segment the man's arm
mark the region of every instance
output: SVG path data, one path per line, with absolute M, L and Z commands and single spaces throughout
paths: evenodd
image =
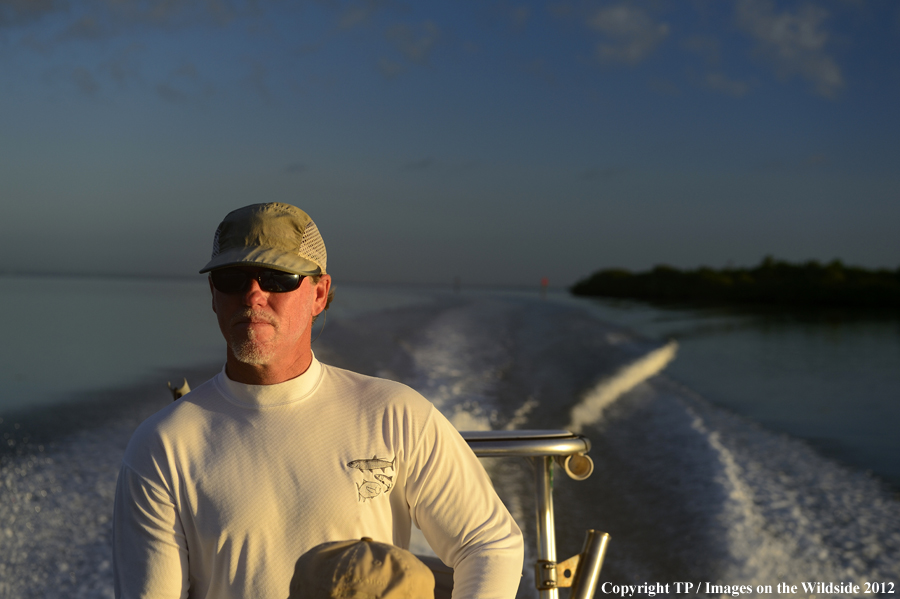
M 454 569 L 454 598 L 509 599 L 514 598 L 521 578 L 524 548 L 521 531 L 495 492 L 487 474 L 474 454 L 453 426 L 435 409 L 430 416 L 412 456 L 407 483 L 407 497 L 413 522 L 422 530 L 426 539 L 441 559 Z
M 113 560 L 115 584 L 115 595 L 117 599 L 158 598 L 187 598 L 189 585 L 187 546 L 180 519 L 172 497 L 166 490 L 147 481 L 135 472 L 127 465 L 123 464 L 119 476 L 116 493 L 113 527 Z

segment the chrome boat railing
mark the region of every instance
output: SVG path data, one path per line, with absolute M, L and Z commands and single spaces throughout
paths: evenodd
M 520 457 L 529 459 L 534 469 L 537 542 L 537 561 L 535 565 L 535 583 L 541 599 L 559 599 L 558 588 L 571 587 L 570 599 L 590 599 L 594 595 L 610 537 L 606 532 L 587 530 L 582 552 L 561 562 L 557 562 L 552 485 L 554 461 L 574 480 L 585 480 L 593 472 L 593 464 L 588 454 L 591 442 L 585 437 L 563 430 L 516 430 L 512 431 L 460 431 L 462 435 L 478 457 L 492 458 L 503 457 Z

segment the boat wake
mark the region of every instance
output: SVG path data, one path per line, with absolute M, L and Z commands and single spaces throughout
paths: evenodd
M 689 580 L 731 585 L 773 585 L 809 581 L 896 582 L 900 566 L 900 503 L 873 478 L 823 458 L 804 443 L 768 431 L 713 404 L 667 376 L 664 369 L 676 355 L 677 345 L 643 338 L 629 330 L 598 320 L 575 305 L 512 294 L 436 294 L 432 300 L 333 320 L 314 349 L 322 362 L 404 382 L 424 393 L 460 430 L 571 428 L 591 438 L 594 475 L 581 483 L 557 475 L 554 485 L 559 559 L 579 553 L 585 528 L 603 529 L 613 536 L 601 578 L 614 584 L 669 583 Z M 111 597 L 110 514 L 118 464 L 139 408 L 135 403 L 130 419 L 112 420 L 69 434 L 55 443 L 0 455 L 0 597 Z M 527 560 L 535 543 L 532 472 L 527 460 L 487 458 L 484 462 L 498 492 L 526 534 Z M 163 382 L 184 373 L 167 373 L 160 377 L 159 395 L 144 401 L 142 410 L 156 409 L 169 401 Z M 536 597 L 531 567 L 526 567 L 518 597 Z M 424 538 L 413 548 L 425 553 Z M 204 379 L 187 377 L 192 386 Z
M 893 580 L 900 564 L 900 505 L 875 479 L 822 458 L 802 442 L 770 432 L 715 406 L 663 373 L 678 351 L 675 341 L 661 344 L 600 321 L 576 309 L 536 301 L 490 298 L 450 298 L 429 307 L 430 314 L 397 313 L 396 318 L 416 321 L 416 326 L 393 338 L 407 368 L 384 372 L 424 393 L 462 430 L 525 428 L 564 428 L 585 434 L 593 441 L 594 476 L 581 483 L 558 477 L 555 484 L 558 547 L 560 559 L 579 552 L 585 528 L 608 530 L 613 537 L 602 578 L 617 584 L 699 580 L 721 585 L 773 585 L 814 580 Z M 527 535 L 526 552 L 534 546 L 532 473 L 525 460 L 483 460 L 498 491 Z M 519 596 L 536 597 L 527 568 Z M 393 318 L 385 313 L 382 324 Z
M 602 380 L 585 394 L 583 399 L 572 408 L 570 421 L 566 429 L 576 433 L 581 433 L 586 426 L 596 423 L 602 418 L 603 411 L 622 395 L 641 383 L 664 370 L 667 364 L 675 358 L 678 347 L 676 341 L 669 341 L 666 345 L 654 350 L 623 367 L 610 378 Z

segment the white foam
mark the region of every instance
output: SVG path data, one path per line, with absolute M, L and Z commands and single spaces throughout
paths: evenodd
M 401 379 L 432 399 L 460 429 L 560 426 L 565 418 L 571 380 L 584 373 L 582 388 L 603 371 L 608 375 L 584 393 L 568 415 L 570 428 L 585 431 L 598 449 L 591 453 L 598 470 L 585 482 L 557 480 L 556 504 L 578 509 L 557 511 L 558 540 L 569 534 L 580 544 L 583 526 L 617 526 L 603 577 L 632 583 L 677 580 L 694 572 L 714 583 L 757 584 L 800 580 L 896 580 L 900 567 L 900 504 L 881 489 L 874 479 L 832 463 L 796 440 L 770 433 L 713 405 L 660 374 L 678 351 L 674 342 L 640 355 L 645 344 L 622 333 L 610 334 L 570 313 L 549 312 L 549 304 L 529 305 L 526 319 L 511 317 L 520 305 L 495 301 L 440 307 L 415 336 L 398 339 L 397 351 L 411 358 L 412 373 L 391 362 Z M 0 460 L 0 597 L 112 597 L 109 525 L 118 461 L 134 422 L 86 431 L 39 455 L 7 456 Z M 497 490 L 527 535 L 528 559 L 519 597 L 533 597 L 533 481 L 529 465 L 521 460 L 483 460 Z M 383 356 L 372 355 L 352 368 L 373 373 L 387 366 Z M 620 513 L 599 512 L 597 502 L 611 495 L 622 501 L 606 502 Z M 411 541 L 417 553 L 431 552 L 422 536 L 416 533 Z M 622 517 L 634 514 L 652 524 L 641 529 L 641 523 Z M 621 360 L 638 353 L 640 357 L 618 369 Z M 606 476 L 609 484 L 594 485 Z M 597 364 L 610 357 L 604 369 Z
M 875 480 L 862 473 L 851 471 L 819 455 L 803 443 L 784 435 L 777 435 L 711 405 L 689 390 L 681 388 L 677 399 L 693 419 L 691 427 L 709 443 L 721 467 L 717 482 L 726 493 L 719 520 L 726 541 L 727 553 L 718 557 L 723 579 L 788 582 L 794 584 L 809 580 L 852 581 L 895 580 L 900 556 L 900 504 L 890 498 Z
M 579 433 L 583 431 L 584 427 L 599 422 L 605 410 L 617 399 L 644 381 L 662 371 L 675 357 L 677 350 L 677 343 L 670 340 L 667 344 L 645 355 L 623 367 L 610 377 L 602 380 L 584 395 L 582 400 L 572 408 L 569 424 L 566 428 L 573 432 Z

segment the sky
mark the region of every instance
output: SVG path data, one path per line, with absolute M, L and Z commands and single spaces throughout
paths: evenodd
M 836 259 L 869 268 L 900 267 L 900 5 L 890 0 L 469 1 L 105 0 L 0 0 L 0 250 L 6 259 L 0 271 L 189 276 L 208 261 L 214 229 L 227 212 L 248 204 L 276 200 L 306 209 L 322 232 L 329 252 L 328 271 L 337 280 L 477 285 L 569 285 L 601 268 L 647 269 L 661 263 L 683 268 L 757 265 L 765 255 L 792 261 Z

